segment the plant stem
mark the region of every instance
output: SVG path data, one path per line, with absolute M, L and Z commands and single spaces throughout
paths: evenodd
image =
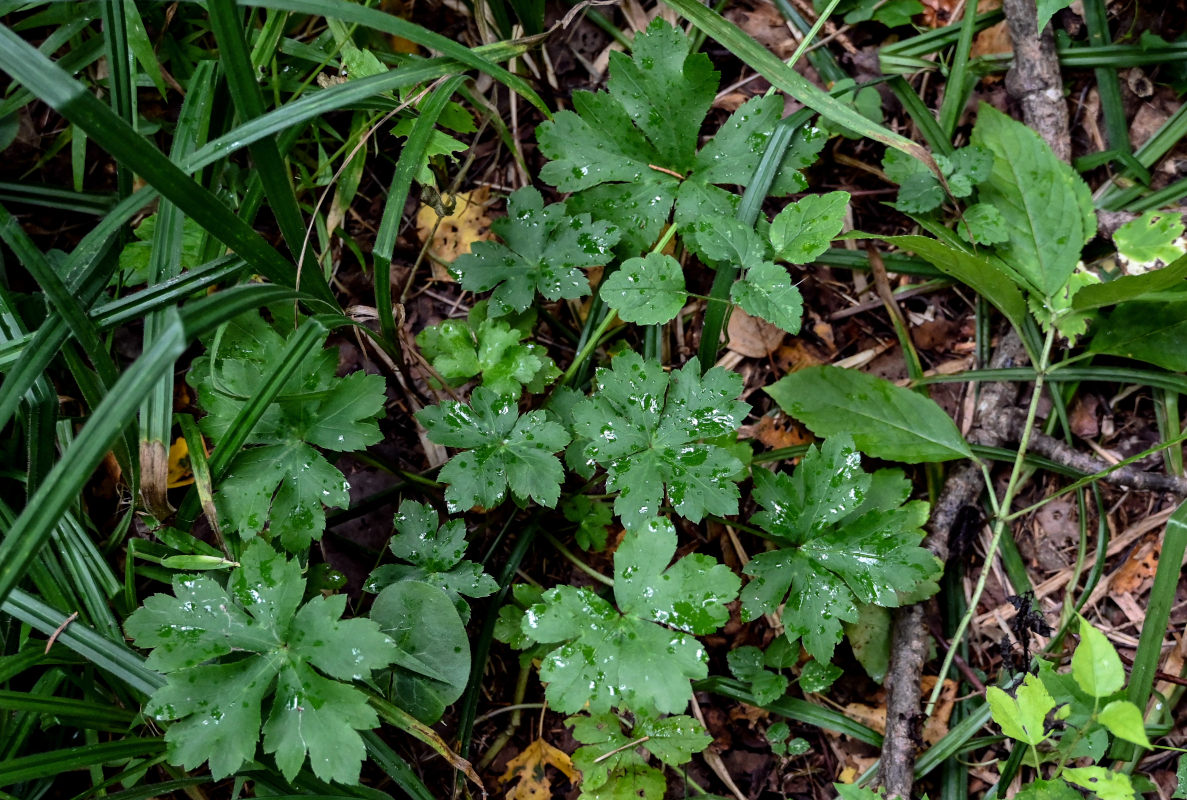
M 1055 331 L 1053 326 L 1046 336 L 1040 357 L 1032 396 L 1027 411 L 1026 421 L 1020 437 L 1018 451 L 1007 486 L 999 503 L 992 536 L 983 567 L 965 613 L 952 639 L 924 713 L 931 715 L 942 691 L 945 678 L 951 668 L 958 644 L 963 637 L 974 617 L 1007 524 L 1007 515 L 1015 495 L 1021 484 L 1020 478 L 1023 472 L 1025 457 L 1043 389 L 1046 372 L 1049 367 L 1051 350 L 1054 341 Z
M 617 312 L 609 310 L 603 320 L 590 336 L 585 345 L 578 353 L 560 380 L 558 385 L 567 385 L 583 364 L 600 343 L 603 336 L 617 318 Z
M 614 587 L 614 580 L 604 575 L 588 565 L 575 555 L 570 550 L 551 534 L 543 530 L 544 535 L 563 557 L 571 563 L 577 568 L 596 581 L 610 587 Z

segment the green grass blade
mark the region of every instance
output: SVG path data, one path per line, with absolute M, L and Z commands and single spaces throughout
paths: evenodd
M 6 785 L 48 777 L 107 763 L 156 754 L 164 751 L 166 742 L 161 738 L 126 738 L 120 740 L 45 752 L 19 758 L 10 759 L 0 765 L 0 785 Z
M 1153 584 L 1150 591 L 1138 646 L 1135 654 L 1126 697 L 1144 712 L 1152 694 L 1154 677 L 1160 662 L 1163 641 L 1167 634 L 1171 608 L 1175 602 L 1184 555 L 1187 550 L 1187 503 L 1183 503 L 1168 519 Z M 1136 747 L 1128 742 L 1116 746 L 1117 757 L 1127 760 L 1133 760 Z
M 415 774 L 408 762 L 390 748 L 375 731 L 364 731 L 361 735 L 369 757 L 378 766 L 413 800 L 434 800 L 434 795 Z
M 333 18 L 406 39 L 462 63 L 466 66 L 487 74 L 524 98 L 550 119 L 551 113 L 547 106 L 527 82 L 482 56 L 479 52 L 465 47 L 450 39 L 389 13 L 340 0 L 240 0 L 241 4 Z
M 0 67 L 70 121 L 84 128 L 95 142 L 120 162 L 125 164 L 214 236 L 243 257 L 253 269 L 281 285 L 295 285 L 297 276 L 294 265 L 283 257 L 214 195 L 191 179 L 148 141 L 135 132 L 76 81 L 7 28 L 0 25 Z M 303 278 L 310 294 L 331 310 L 337 310 L 336 300 L 321 275 L 315 272 Z
M 166 683 L 164 676 L 144 666 L 144 659 L 121 643 L 116 642 L 75 621 L 65 626 L 57 636 L 55 643 L 76 653 L 136 691 L 149 695 Z M 58 630 L 67 621 L 67 615 L 49 606 L 38 598 L 19 589 L 14 589 L 9 596 L 0 606 L 0 610 L 48 636 Z
M 1122 99 L 1119 79 L 1116 70 L 1105 67 L 1099 67 L 1094 71 L 1105 123 L 1107 140 L 1111 148 L 1119 153 L 1130 154 L 1132 150 L 1130 145 L 1129 128 Z M 1084 0 L 1084 16 L 1087 26 L 1090 43 L 1096 46 L 1104 46 L 1109 44 L 1108 14 L 1103 0 Z
M 0 690 L 0 710 L 13 711 L 37 714 L 47 714 L 67 719 L 71 724 L 92 729 L 119 732 L 128 728 L 136 718 L 137 714 L 110 704 L 16 691 Z
M 772 703 L 760 705 L 742 682 L 718 676 L 711 676 L 706 679 L 694 682 L 694 690 L 706 691 L 765 709 L 771 712 L 807 725 L 811 725 L 847 735 L 857 740 L 876 747 L 881 747 L 883 736 L 872 729 L 855 721 L 836 711 L 795 698 L 784 697 Z
M 464 80 L 461 75 L 447 80 L 420 104 L 418 117 L 414 123 L 398 160 L 373 249 L 374 264 L 373 269 L 377 312 L 383 337 L 392 346 L 398 346 L 399 341 L 392 307 L 390 271 L 391 260 L 403 215 L 408 193 L 424 158 L 438 119 L 452 96 Z
M 77 191 L 46 186 L 10 182 L 0 182 L 0 203 L 15 203 L 30 206 L 70 211 L 83 214 L 103 215 L 109 211 L 117 198 L 112 193 Z
M 854 109 L 839 102 L 811 83 L 731 22 L 696 0 L 663 0 L 670 6 L 764 77 L 774 86 L 831 120 L 867 137 L 899 150 L 921 161 L 938 175 L 939 169 L 931 155 L 922 146 L 867 119 Z
M 962 13 L 957 41 L 939 113 L 939 125 L 946 142 L 950 145 L 960 118 L 968 103 L 969 96 L 977 76 L 970 74 L 968 68 L 972 43 L 976 30 L 976 13 L 966 5 Z
M 233 0 L 208 0 L 207 6 L 223 69 L 234 105 L 240 119 L 246 121 L 260 117 L 265 113 L 263 96 L 243 35 L 244 29 L 243 14 Z M 304 249 L 304 224 L 287 168 L 274 139 L 265 137 L 250 146 L 251 156 L 279 228 L 292 256 L 304 263 L 312 263 Z
M 180 319 L 176 320 L 153 348 L 140 356 L 115 384 L 51 472 L 42 486 L 0 542 L 0 600 L 6 598 L 23 576 L 25 570 L 58 522 L 63 512 L 74 502 L 96 466 L 137 410 L 142 396 L 185 350 L 187 340 Z
M 899 100 L 932 149 L 944 155 L 950 154 L 953 150 L 949 137 L 944 131 L 929 108 L 924 103 L 912 86 L 902 76 L 895 76 L 887 81 L 887 85 Z
M 163 99 L 167 96 L 167 91 L 162 69 L 138 9 L 134 0 L 124 0 L 121 4 L 124 17 L 127 46 Z M 189 87 L 196 88 L 195 84 L 191 82 Z
M 117 118 L 134 130 L 136 122 L 136 93 L 132 68 L 132 52 L 128 42 L 125 16 L 121 6 L 121 0 L 102 0 L 99 4 L 106 48 L 111 108 Z M 125 164 L 119 162 L 116 166 L 117 174 L 117 192 L 119 197 L 124 198 L 130 195 L 132 190 L 132 174 Z

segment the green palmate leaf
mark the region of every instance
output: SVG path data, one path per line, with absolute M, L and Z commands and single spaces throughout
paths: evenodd
M 996 206 L 1004 219 L 1008 240 L 998 248 L 999 255 L 1022 275 L 1033 291 L 1045 298 L 1053 295 L 1064 286 L 1075 268 L 1082 248 L 1096 233 L 1096 220 L 1089 188 L 1069 165 L 1059 160 L 1037 133 L 984 103 L 980 106 L 972 139 L 995 154 L 992 175 L 980 186 L 979 201 Z
M 768 705 L 783 696 L 787 692 L 788 682 L 786 676 L 765 669 L 764 653 L 755 646 L 743 646 L 730 651 L 727 655 L 727 661 L 730 671 L 736 678 L 749 684 L 749 689 L 758 705 Z
M 913 463 L 972 457 L 972 453 L 953 422 L 937 404 L 927 398 L 877 377 L 856 371 L 829 366 L 806 368 L 788 375 L 766 388 L 767 392 L 785 412 L 800 420 L 818 436 L 851 435 L 861 450 L 876 457 Z
M 1072 676 L 1083 691 L 1095 698 L 1107 697 L 1121 689 L 1125 680 L 1125 672 L 1120 659 L 1114 647 L 1104 634 L 1090 625 L 1084 618 L 1080 617 L 1080 642 L 1072 658 Z
M 643 257 L 631 258 L 623 262 L 619 269 L 608 276 L 601 286 L 600 295 L 605 304 L 615 310 L 623 321 L 638 324 L 663 324 L 673 320 L 687 301 L 683 272 L 678 261 L 669 255 L 653 252 Z
M 447 707 L 461 696 L 469 679 L 471 656 L 468 636 L 458 611 L 439 587 L 411 580 L 393 583 L 378 594 L 369 615 L 395 643 L 398 649 L 394 658 L 395 664 L 389 674 L 390 696 L 396 699 L 402 708 L 428 724 L 438 722 Z
M 1117 229 L 1113 237 L 1119 252 L 1127 258 L 1141 262 L 1152 262 L 1160 260 L 1168 264 L 1183 255 L 1183 247 L 1174 243 L 1184 232 L 1184 225 L 1179 215 L 1149 211 Z
M 145 712 L 160 720 L 176 720 L 166 734 L 171 762 L 191 771 L 207 760 L 215 780 L 230 775 L 255 756 L 263 715 L 261 706 L 270 694 L 273 698 L 264 728 L 264 751 L 274 754 L 283 775 L 292 781 L 308 756 L 314 773 L 321 779 L 357 784 L 364 748 L 358 731 L 376 727 L 378 720 L 362 692 L 344 681 L 360 680 L 393 662 L 399 654 L 396 645 L 371 621 L 363 619 L 340 620 L 347 600 L 346 595 L 317 596 L 300 607 L 305 585 L 297 561 L 289 561 L 261 540 L 248 544 L 225 589 L 209 577 L 177 576 L 173 582 L 174 595 L 156 594 L 128 618 L 125 629 L 139 647 L 153 648 L 146 665 L 167 673 L 169 682 L 152 696 Z M 234 661 L 204 663 L 235 652 Z
M 1057 12 L 1072 5 L 1072 0 L 1037 0 L 1037 30 L 1041 33 L 1046 27 Z
M 566 721 L 573 727 L 573 737 L 584 745 L 573 753 L 573 762 L 582 772 L 582 797 L 651 797 L 654 779 L 652 773 L 658 774 L 661 791 L 655 799 L 662 798 L 663 774 L 647 765 L 641 752 L 645 751 L 666 764 L 678 766 L 688 762 L 694 754 L 702 751 L 712 740 L 697 721 L 687 716 L 656 717 L 638 713 L 629 734 L 624 732 L 619 717 L 611 712 L 586 716 L 573 717 Z
M 710 633 L 729 619 L 725 605 L 737 595 L 739 581 L 729 568 L 701 555 L 687 556 L 668 567 L 676 548 L 676 531 L 668 520 L 653 518 L 644 529 L 628 533 L 615 556 L 614 592 L 618 609 L 588 589 L 563 586 L 548 590 L 523 618 L 522 634 L 533 642 L 557 646 L 543 658 L 539 676 L 547 683 L 546 695 L 551 706 L 567 714 L 587 706 L 595 714 L 616 707 L 645 712 L 673 713 L 683 709 L 692 694 L 689 680 L 706 676 L 705 652 L 693 635 Z
M 342 378 L 336 377 L 337 349 L 323 349 L 298 364 L 254 426 L 244 435 L 239 417 L 277 371 L 286 349 L 287 340 L 253 311 L 230 322 L 208 342 L 208 354 L 195 359 L 186 380 L 197 390 L 199 404 L 207 413 L 200 426 L 218 445 L 229 439 L 259 446 L 240 450 L 230 460 L 217 487 L 216 502 L 224 527 L 248 538 L 264 532 L 279 539 L 286 549 L 299 552 L 321 537 L 325 527 L 324 506 L 346 507 L 349 489 L 344 477 L 315 447 L 336 451 L 357 450 L 379 441 L 381 437 L 376 419 L 382 415 L 385 399 L 383 378 L 358 372 Z
M 899 594 L 913 592 L 935 573 L 935 558 L 920 545 L 929 508 L 925 502 L 904 503 L 911 486 L 897 470 L 868 474 L 860 468 L 860 455 L 848 435 L 830 437 L 820 449 L 810 449 L 793 474 L 776 474 L 756 468 L 754 498 L 764 509 L 751 520 L 784 547 L 759 554 L 743 570 L 753 578 L 742 592 L 744 620 L 772 612 L 785 603 L 782 617 L 787 637 L 793 641 L 801 638 L 806 651 L 827 664 L 842 634 L 842 623 L 858 621 L 858 602 L 888 607 L 899 606 Z
M 1140 709 L 1133 703 L 1127 700 L 1116 700 L 1111 702 L 1102 709 L 1099 716 L 1099 720 L 1114 736 L 1152 750 L 1145 728 L 1145 723 Z
M 544 411 L 532 411 L 520 417 L 515 400 L 478 386 L 471 395 L 471 406 L 452 401 L 422 409 L 414 415 L 435 443 L 464 450 L 441 468 L 438 479 L 449 484 L 445 496 L 450 512 L 454 513 L 478 505 L 490 508 L 504 501 L 508 487 L 518 500 L 532 499 L 548 507 L 554 507 L 559 497 L 559 488 L 563 478 L 563 467 L 554 454 L 568 444 L 569 436 L 561 425 L 547 420 Z
M 827 691 L 841 675 L 843 671 L 840 667 L 813 659 L 808 661 L 802 668 L 799 684 L 801 689 L 806 693 L 821 693 Z
M 620 492 L 613 506 L 627 528 L 633 528 L 655 517 L 665 496 L 679 514 L 697 522 L 706 514 L 737 514 L 738 491 L 734 479 L 742 464 L 724 448 L 701 441 L 736 431 L 749 407 L 736 399 L 741 391 L 741 377 L 718 367 L 701 376 L 699 362 L 694 358 L 679 370 L 666 373 L 658 362 L 643 360 L 638 354 L 630 352 L 616 357 L 610 369 L 600 368 L 596 374 L 597 392 L 573 408 L 573 429 L 577 437 L 588 441 L 582 452 L 584 459 L 607 467 L 607 489 Z
M 1094 327 L 1096 331 L 1089 345 L 1090 351 L 1127 357 L 1153 364 L 1174 371 L 1187 371 L 1187 299 L 1170 301 L 1137 300 L 1122 303 L 1103 321 Z
M 609 527 L 613 519 L 611 507 L 608 503 L 594 500 L 585 495 L 575 495 L 562 502 L 562 510 L 567 520 L 578 524 L 574 537 L 580 547 L 587 550 L 602 550 L 606 547 Z
M 813 260 L 827 250 L 833 238 L 839 234 L 844 222 L 844 215 L 850 196 L 843 190 L 820 195 L 809 195 L 785 207 L 772 221 L 769 236 L 777 258 L 796 264 L 804 264 Z
M 463 557 L 468 546 L 464 519 L 453 519 L 439 526 L 437 513 L 429 506 L 410 500 L 404 500 L 394 519 L 396 533 L 389 543 L 389 549 L 396 558 L 407 563 L 383 565 L 372 572 L 365 585 L 366 590 L 376 592 L 398 581 L 416 581 L 432 585 L 442 590 L 466 622 L 469 618 L 469 606 L 463 597 L 479 598 L 489 596 L 499 588 L 493 577 L 485 573 L 480 565 Z
M 1047 714 L 1055 708 L 1055 702 L 1039 678 L 1029 673 L 1018 688 L 1014 698 L 998 687 L 989 687 L 986 696 L 993 718 L 1005 735 L 1029 745 L 1037 745 L 1047 738 L 1045 723 Z
M 477 242 L 472 245 L 471 252 L 456 259 L 450 267 L 466 290 L 480 292 L 494 290 L 490 300 L 490 315 L 499 316 L 528 309 L 537 291 L 548 300 L 579 298 L 589 293 L 589 282 L 582 269 L 607 264 L 612 258 L 611 249 L 621 235 L 616 227 L 608 222 L 592 222 L 589 214 L 569 214 L 562 203 L 544 206 L 540 193 L 532 187 L 523 187 L 508 198 L 508 215 L 494 221 L 490 228 L 503 242 Z
M 541 391 L 561 374 L 543 346 L 521 341 L 531 334 L 532 322 L 513 325 L 506 320 L 485 318 L 486 303 L 479 303 L 471 312 L 467 320 L 448 320 L 426 328 L 417 335 L 416 342 L 442 378 L 455 386 L 480 375 L 484 386 L 499 394 L 518 397 L 525 385 L 531 393 Z
M 1095 793 L 1100 800 L 1134 800 L 1137 796 L 1129 776 L 1120 772 L 1115 772 L 1099 766 L 1065 768 L 1061 774 L 1069 782 Z
M 575 92 L 572 111 L 562 111 L 536 129 L 541 152 L 552 161 L 541 168 L 541 178 L 564 192 L 576 192 L 569 202 L 570 210 L 589 212 L 618 224 L 634 253 L 649 248 L 676 206 L 676 221 L 688 234 L 686 240 L 695 244 L 694 220 L 707 213 L 731 216 L 738 200 L 719 185 L 742 185 L 751 180 L 783 108 L 778 97 L 754 98 L 736 110 L 714 138 L 697 151 L 699 131 L 715 94 L 719 77 L 705 54 L 692 52 L 689 38 L 659 18 L 634 38 L 631 55 L 612 53 L 608 93 Z M 782 162 L 771 191 L 776 195 L 804 189 L 806 184 L 796 171 L 812 162 L 826 138 L 813 130 L 798 134 Z

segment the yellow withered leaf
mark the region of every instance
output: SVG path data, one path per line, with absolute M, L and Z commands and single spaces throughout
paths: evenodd
M 572 783 L 579 781 L 579 772 L 573 766 L 569 755 L 540 738 L 532 742 L 517 756 L 508 762 L 506 770 L 499 780 L 503 785 L 518 778 L 518 783 L 506 791 L 505 800 L 551 800 L 552 795 L 551 779 L 548 774 L 547 767 L 552 766 L 563 774 Z

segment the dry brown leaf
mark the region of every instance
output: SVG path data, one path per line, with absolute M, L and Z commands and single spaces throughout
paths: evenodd
M 487 212 L 490 202 L 490 189 L 484 186 L 454 196 L 455 206 L 453 214 L 439 218 L 436 209 L 430 205 L 423 205 L 416 215 L 416 229 L 419 240 L 423 243 L 432 237 L 429 253 L 434 260 L 434 277 L 443 280 L 452 280 L 447 271 L 438 267 L 436 262 L 452 263 L 458 256 L 469 253 L 473 242 L 493 239 L 490 229 L 491 219 Z
M 1160 553 L 1160 548 L 1156 539 L 1148 539 L 1132 551 L 1130 555 L 1113 576 L 1112 585 L 1114 594 L 1126 594 L 1139 595 L 1145 591 L 1152 581 L 1156 570 Z
M 943 689 L 934 711 L 924 727 L 923 737 L 925 742 L 930 745 L 934 744 L 948 733 L 948 725 L 954 705 L 957 685 L 954 680 L 945 680 Z M 886 708 L 884 704 L 873 706 L 860 703 L 850 703 L 844 709 L 845 715 L 880 733 L 884 733 L 886 725 Z M 935 676 L 922 676 L 921 689 L 924 697 L 929 696 L 936 680 Z M 875 699 L 880 701 L 883 693 L 879 692 Z
M 807 444 L 815 440 L 803 427 L 795 423 L 788 417 L 782 414 L 774 415 L 764 415 L 753 425 L 745 426 L 739 435 L 759 440 L 764 446 L 773 449 L 779 449 Z
M 764 358 L 773 352 L 783 341 L 785 333 L 776 326 L 759 318 L 750 315 L 737 307 L 731 314 L 728 325 L 729 349 L 744 356 L 754 358 Z
M 785 20 L 772 2 L 758 2 L 741 7 L 732 5 L 726 12 L 726 17 L 736 24 L 774 53 L 781 59 L 788 59 L 796 50 L 797 42 L 793 37 Z
M 499 783 L 506 784 L 514 780 L 518 780 L 517 784 L 507 790 L 505 796 L 506 800 L 552 800 L 552 784 L 546 768 L 552 766 L 563 774 L 571 783 L 575 783 L 580 779 L 578 770 L 573 766 L 570 756 L 541 738 L 532 742 L 518 755 L 507 763 L 506 771 L 499 779 Z
M 974 40 L 971 47 L 970 56 L 974 58 L 991 54 L 1008 53 L 1013 51 L 1012 42 L 1009 35 L 1007 24 L 1003 21 L 981 32 Z

